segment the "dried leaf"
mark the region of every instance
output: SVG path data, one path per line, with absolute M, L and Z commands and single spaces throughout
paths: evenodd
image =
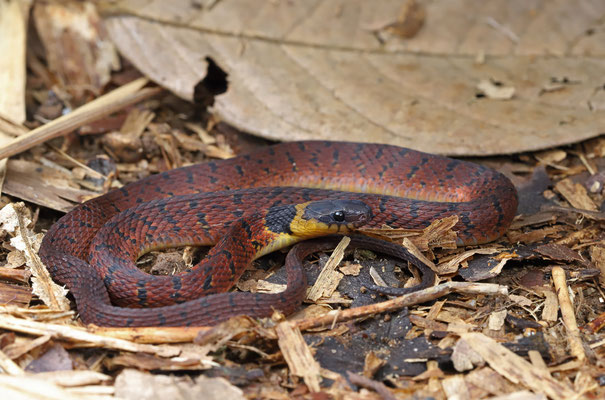
M 593 33 L 605 12 L 605 2 L 590 0 L 549 2 L 548 7 L 532 7 L 521 1 L 486 1 L 478 8 L 474 0 L 421 3 L 421 12 L 400 1 L 293 2 L 248 0 L 215 2 L 209 6 L 184 0 L 144 3 L 132 0 L 102 3 L 109 32 L 122 54 L 149 77 L 189 101 L 198 83 L 228 74 L 227 91 L 215 97 L 214 110 L 221 119 L 242 130 L 274 140 L 322 139 L 385 142 L 437 153 L 464 155 L 486 155 L 542 149 L 597 136 L 605 124 L 605 92 L 602 88 L 605 47 L 604 35 Z M 505 83 L 486 97 L 476 87 L 481 81 Z M 368 27 L 389 27 L 390 35 Z M 543 89 L 554 83 L 563 87 L 555 91 Z M 557 29 L 564 20 L 566 29 Z M 493 100 L 490 96 L 509 100 Z
M 5 206 L 0 212 L 0 223 L 3 229 L 15 235 L 10 242 L 13 247 L 22 252 L 32 273 L 32 288 L 34 293 L 38 295 L 43 302 L 51 308 L 59 310 L 69 310 L 70 306 L 66 296 L 68 290 L 54 283 L 45 267 L 42 263 L 37 254 L 42 238 L 42 234 L 35 234 L 27 227 L 32 223 L 27 214 L 27 210 L 22 202 Z
M 93 4 L 89 2 L 67 2 L 63 3 L 52 2 L 48 3 L 35 3 L 33 14 L 39 36 L 45 48 L 48 65 L 53 74 L 62 84 L 62 90 L 67 90 L 78 105 L 87 100 L 91 90 L 97 94 L 109 82 L 111 70 L 119 68 L 119 59 L 114 46 L 108 38 L 104 26 L 100 22 L 99 17 Z

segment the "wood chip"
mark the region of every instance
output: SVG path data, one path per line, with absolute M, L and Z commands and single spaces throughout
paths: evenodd
M 496 395 L 501 395 L 512 392 L 516 389 L 516 386 L 488 366 L 475 369 L 465 376 L 465 380 L 469 386 L 470 386 L 474 389 L 480 389 L 485 392 L 486 396 L 477 396 L 473 398 L 488 398 L 487 394 Z
M 598 208 L 592 199 L 588 196 L 587 191 L 581 184 L 575 183 L 569 178 L 567 178 L 555 183 L 555 189 L 574 207 L 580 209 L 592 211 L 598 211 Z
M 412 240 L 407 238 L 403 238 L 401 244 L 413 255 L 426 265 L 437 274 L 439 273 L 437 266 L 422 253 L 418 247 L 416 247 Z
M 28 306 L 32 297 L 32 289 L 29 287 L 13 285 L 8 284 L 0 282 L 0 304 L 10 304 L 24 306 Z
M 554 166 L 567 158 L 567 153 L 560 149 L 554 149 L 552 150 L 548 150 L 536 153 L 534 156 L 541 164 L 545 165 Z
M 99 327 L 90 326 L 88 331 L 102 336 L 125 340 L 137 343 L 149 344 L 162 343 L 184 343 L 192 341 L 202 333 L 209 331 L 211 327 L 147 327 L 125 328 Z
M 31 272 L 26 270 L 13 268 L 0 267 L 0 279 L 7 280 L 20 283 L 27 283 L 31 276 Z M 19 266 L 25 264 L 26 261 L 24 257 L 22 257 L 20 253 L 16 251 L 14 251 L 8 254 L 18 254 L 21 256 L 22 262 L 19 262 Z M 9 258 L 7 255 L 7 261 L 12 264 L 9 260 Z
M 1 128 L 8 127 L 8 131 L 0 129 L 0 147 L 10 143 L 13 139 L 7 132 L 17 133 L 11 126 L 18 126 L 26 121 L 26 53 L 29 12 L 31 3 L 27 1 L 18 1 L 0 0 L 0 36 L 11 40 L 0 40 L 0 91 L 0 117 L 4 122 L 0 124 Z M 2 191 L 7 169 L 7 160 L 0 160 L 0 189 Z
M 119 59 L 115 47 L 109 39 L 94 5 L 86 2 L 69 2 L 63 3 L 51 2 L 49 3 L 36 3 L 33 12 L 37 33 L 46 51 L 46 59 L 48 67 L 54 78 L 59 81 L 57 85 L 69 93 L 69 99 L 75 103 L 80 104 L 88 100 L 91 92 L 98 94 L 109 81 L 111 71 L 120 67 Z
M 534 243 L 542 241 L 546 238 L 558 236 L 557 235 L 566 228 L 556 225 L 558 226 L 551 226 L 540 229 L 531 230 L 524 233 L 520 233 L 512 231 L 507 233 L 507 235 L 511 242 L 525 243 L 527 244 Z
M 457 249 L 456 240 L 457 236 L 456 232 L 452 229 L 458 221 L 458 216 L 454 215 L 433 221 L 429 226 L 421 230 L 417 229 L 406 229 L 400 228 L 394 229 L 387 226 L 380 228 L 363 228 L 359 230 L 364 234 L 395 243 L 405 243 L 406 240 L 410 241 L 416 247 L 422 251 L 428 251 L 432 248 Z
M 544 393 L 553 399 L 558 400 L 564 400 L 574 398 L 577 394 L 567 385 L 563 381 L 552 378 L 547 372 L 536 368 L 533 365 L 514 353 L 492 339 L 480 333 L 471 332 L 462 334 L 460 339 L 467 342 L 469 346 L 483 357 L 490 367 L 511 381 L 516 384 L 521 384 L 530 389 L 537 392 Z
M 546 364 L 539 351 L 535 350 L 528 350 L 528 355 L 532 364 L 537 368 L 539 368 L 543 370 L 544 371 L 548 372 L 548 368 Z
M 386 364 L 386 361 L 377 356 L 377 354 L 373 351 L 369 351 L 366 355 L 364 360 L 363 375 L 367 378 L 373 378 L 379 369 Z
M 344 252 L 351 239 L 345 236 L 334 250 L 332 254 L 319 275 L 315 283 L 308 293 L 307 300 L 314 302 L 323 297 L 330 297 L 337 287 L 344 275 L 336 270 L 337 267 L 344 256 Z
M 211 400 L 242 400 L 246 398 L 241 389 L 231 384 L 225 378 L 200 376 L 194 379 L 186 376 L 166 375 L 144 373 L 133 369 L 125 369 L 117 376 L 115 384 L 115 394 L 117 398 L 128 400 L 149 400 L 161 398 L 163 399 L 180 400 L 204 399 Z
M 64 387 L 72 387 L 97 384 L 108 382 L 112 380 L 110 376 L 102 373 L 90 370 L 67 370 L 65 371 L 54 371 L 37 373 L 35 377 L 58 385 Z
M 19 358 L 33 350 L 41 347 L 47 344 L 51 339 L 51 335 L 43 335 L 31 340 L 23 342 L 17 342 L 9 345 L 4 348 L 4 350 L 7 356 L 14 360 Z
M 492 312 L 490 315 L 488 321 L 488 326 L 490 330 L 499 331 L 504 325 L 507 313 L 507 310 L 500 310 L 502 311 Z
M 476 249 L 471 249 L 456 255 L 455 257 L 446 262 L 442 263 L 437 266 L 438 274 L 441 275 L 446 275 L 455 273 L 459 268 L 461 263 L 470 258 L 476 254 L 494 254 L 500 250 L 493 248 L 478 248 Z
M 533 393 L 527 390 L 518 391 L 495 397 L 492 397 L 491 400 L 547 400 L 547 397 L 543 394 L 537 393 Z
M 442 379 L 441 384 L 444 392 L 449 400 L 453 398 L 463 400 L 471 400 L 470 394 L 463 376 L 459 375 L 454 375 Z
M 586 260 L 576 251 L 573 250 L 566 246 L 560 244 L 554 243 L 550 243 L 542 245 L 536 247 L 535 251 L 540 254 L 553 260 L 558 261 L 564 261 L 568 263 L 575 261 L 586 265 Z
M 292 375 L 302 377 L 305 383 L 311 392 L 319 392 L 321 375 L 320 370 L 320 366 L 314 358 L 299 329 L 289 322 L 282 322 L 275 327 L 278 338 L 278 344 L 286 362 Z
M 435 331 L 447 331 L 447 325 L 440 322 L 435 321 L 431 319 L 421 317 L 417 315 L 411 314 L 409 316 L 410 322 L 417 326 L 425 329 L 429 329 Z
M 481 366 L 485 364 L 484 360 L 477 352 L 472 349 L 466 341 L 462 340 L 458 340 L 454 346 L 451 358 L 453 364 L 456 371 L 461 372 L 471 370 L 477 366 Z
M 358 276 L 360 272 L 363 267 L 362 265 L 358 263 L 345 262 L 338 268 L 340 272 L 341 272 L 346 276 Z

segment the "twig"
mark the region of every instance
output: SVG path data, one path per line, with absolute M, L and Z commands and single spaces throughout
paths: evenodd
M 87 165 L 77 160 L 68 154 L 64 151 L 52 145 L 47 143 L 46 145 L 51 149 L 70 162 L 76 166 L 81 168 L 87 171 L 91 177 L 98 179 L 102 179 L 106 180 L 107 176 L 93 169 Z
M 574 356 L 580 361 L 585 360 L 586 356 L 583 346 L 572 303 L 569 294 L 564 270 L 560 267 L 554 267 L 552 271 L 553 284 L 554 284 L 559 300 L 559 304 L 564 324 L 568 333 L 568 337 L 571 353 Z
M 427 302 L 454 292 L 470 294 L 505 295 L 509 294 L 506 286 L 494 284 L 463 282 L 449 282 L 398 297 L 394 299 L 378 303 L 346 310 L 333 311 L 318 317 L 307 318 L 293 322 L 301 330 L 329 326 L 330 324 L 368 316 L 399 309 L 416 304 Z
M 210 331 L 213 327 L 147 327 L 125 328 L 101 327 L 89 326 L 88 331 L 95 334 L 118 339 L 126 340 L 137 343 L 153 344 L 182 343 L 192 342 L 200 333 Z
M 360 375 L 347 371 L 347 376 L 350 382 L 353 384 L 374 390 L 376 392 L 385 400 L 396 400 L 396 398 L 384 384 L 380 382 L 376 381 Z
M 17 318 L 6 315 L 0 315 L 0 328 L 34 335 L 50 335 L 54 337 L 80 342 L 82 342 L 111 349 L 135 352 L 140 352 L 154 354 L 163 357 L 172 357 L 177 355 L 181 352 L 177 349 L 165 346 L 161 347 L 144 344 L 138 344 L 123 340 L 106 337 L 90 333 L 83 329 L 73 327 L 66 325 L 43 323 Z
M 27 150 L 37 145 L 70 132 L 86 124 L 117 111 L 127 106 L 138 102 L 153 95 L 160 93 L 163 89 L 157 87 L 153 88 L 144 88 L 148 81 L 144 78 L 140 78 L 108 93 L 90 102 L 71 112 L 16 138 L 5 146 L 0 147 L 0 160 Z

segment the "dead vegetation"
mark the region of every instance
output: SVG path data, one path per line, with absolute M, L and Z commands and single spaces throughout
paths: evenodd
M 331 258 L 322 253 L 305 265 L 310 284 L 307 302 L 296 315 L 259 321 L 239 317 L 217 327 L 113 329 L 82 325 L 64 289 L 54 284 L 36 254 L 42 235 L 57 218 L 75 204 L 148 175 L 181 166 L 242 153 L 268 142 L 240 132 L 203 108 L 184 101 L 149 82 L 128 62 L 112 73 L 114 59 L 99 64 L 84 56 L 93 42 L 67 31 L 63 37 L 47 35 L 43 48 L 35 37 L 21 44 L 28 57 L 21 60 L 3 58 L 3 63 L 27 62 L 26 87 L 16 87 L 0 81 L 1 91 L 24 101 L 22 116 L 0 103 L 1 158 L 13 157 L 4 165 L 0 217 L 0 388 L 7 398 L 142 398 L 383 399 L 421 397 L 473 399 L 602 398 L 605 394 L 605 335 L 605 238 L 604 233 L 605 138 L 599 137 L 551 150 L 475 160 L 505 173 L 516 185 L 520 199 L 518 215 L 506 236 L 497 242 L 479 247 L 456 248 L 452 218 L 437 221 L 423 231 L 380 230 L 371 234 L 390 237 L 424 259 L 440 277 L 437 286 L 391 299 L 362 290 L 365 283 L 413 286 L 418 279 L 402 262 L 365 251 L 335 251 Z M 239 290 L 276 292 L 284 289 L 283 253 L 261 258 L 238 286 Z M 143 259 L 141 268 L 174 272 L 201 255 L 191 248 L 174 255 Z M 1 11 L 26 22 L 28 4 L 1 0 Z M 40 8 L 32 14 L 36 19 L 56 11 Z M 82 67 L 65 72 L 57 67 L 71 62 Z M 53 31 L 57 26 L 41 24 L 37 33 Z M 85 7 L 92 27 L 95 13 Z M 62 48 L 62 59 L 48 56 Z M 108 40 L 100 29 L 95 40 Z

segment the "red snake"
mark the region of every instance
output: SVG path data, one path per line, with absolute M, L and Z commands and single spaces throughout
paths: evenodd
M 306 282 L 293 274 L 287 291 L 278 295 L 234 293 L 222 293 L 231 287 L 254 258 L 306 237 L 293 238 L 289 223 L 316 207 L 328 209 L 328 216 L 342 212 L 335 204 L 347 211 L 358 202 L 368 206 L 371 220 L 363 219 L 363 227 L 424 228 L 434 220 L 451 215 L 460 216 L 456 227 L 459 244 L 478 244 L 494 240 L 505 232 L 516 212 L 517 198 L 513 184 L 499 172 L 476 164 L 389 145 L 318 141 L 279 144 L 227 160 L 208 162 L 153 175 L 83 203 L 57 221 L 46 234 L 39 254 L 56 282 L 67 285 L 73 294 L 83 322 L 101 325 L 128 326 L 163 325 L 205 325 L 217 323 L 239 313 L 265 317 L 275 309 L 290 312 L 298 306 Z M 192 272 L 171 276 L 150 276 L 136 269 L 134 262 L 139 255 L 151 249 L 187 244 L 208 245 L 219 243 Z M 382 245 L 368 239 L 360 241 L 379 251 Z M 384 245 L 385 253 L 405 257 L 391 246 Z M 301 247 L 298 256 L 310 251 L 308 247 Z M 359 226 L 359 219 L 345 228 Z

